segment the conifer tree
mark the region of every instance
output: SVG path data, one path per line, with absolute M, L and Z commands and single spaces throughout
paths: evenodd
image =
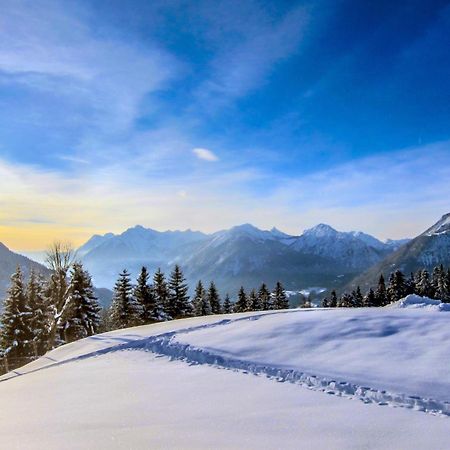
M 234 312 L 238 313 L 247 311 L 247 296 L 246 294 L 243 286 L 242 285 L 238 293 L 238 298 L 234 306 Z
M 16 271 L 11 277 L 11 283 L 4 304 L 4 311 L 1 319 L 2 325 L 1 340 L 4 355 L 8 358 L 8 363 L 10 368 L 16 367 L 21 365 L 26 361 L 19 359 L 30 356 L 34 353 L 32 347 L 33 333 L 31 327 L 31 311 L 28 305 L 23 280 L 23 275 L 19 266 Z
M 365 296 L 363 302 L 363 306 L 366 307 L 372 307 L 376 306 L 376 300 L 375 293 L 371 287 L 369 291 Z
M 419 271 L 417 276 L 418 280 L 416 286 L 416 293 L 421 296 L 428 297 L 433 297 L 433 289 L 431 284 L 429 272 L 425 269 L 424 269 L 420 271 Z
M 433 278 L 432 282 L 434 293 L 434 297 L 442 301 L 447 301 L 449 294 L 449 287 L 447 284 L 447 275 L 442 264 L 434 268 L 433 273 Z
M 69 291 L 68 298 L 62 310 L 60 323 L 64 331 L 64 338 L 65 342 L 70 342 L 90 336 L 97 333 L 100 322 L 100 307 L 94 294 L 94 290 L 91 277 L 87 271 L 85 270 L 80 262 L 75 262 L 72 267 L 70 277 Z
M 139 318 L 140 314 L 139 307 L 132 295 L 132 285 L 130 279 L 130 274 L 124 269 L 119 275 L 119 277 L 115 285 L 113 299 L 110 311 L 110 319 L 112 327 L 115 329 L 131 327 L 139 324 Z
M 165 320 L 169 320 L 173 318 L 170 313 L 172 308 L 168 303 L 169 299 L 169 292 L 167 283 L 164 274 L 159 267 L 153 278 L 153 292 L 158 309 L 162 311 L 162 315 Z
M 194 297 L 192 302 L 195 316 L 205 316 L 211 314 L 211 307 L 207 297 L 207 293 L 206 292 L 201 281 L 201 279 L 197 284 L 195 291 Z
M 340 297 L 340 298 L 338 301 L 338 307 L 344 307 L 346 308 L 355 307 L 354 299 L 353 295 L 352 295 L 345 293 Z
M 259 303 L 261 306 L 261 310 L 266 311 L 264 310 L 269 310 L 273 309 L 272 301 L 270 293 L 265 283 L 263 283 L 260 288 L 258 292 L 258 299 Z
M 338 305 L 338 300 L 337 295 L 335 290 L 332 290 L 330 296 L 329 307 L 337 307 Z
M 324 308 L 329 308 L 330 300 L 329 301 L 328 297 L 326 297 L 322 300 L 321 305 L 321 307 Z
M 259 298 L 255 290 L 256 289 L 252 289 L 248 297 L 247 302 L 247 310 L 250 311 L 260 311 L 261 309 L 261 304 L 259 300 Z
M 353 302 L 353 306 L 356 307 L 362 307 L 363 305 L 364 299 L 360 289 L 360 286 L 357 286 L 356 290 L 352 292 Z
M 172 318 L 185 317 L 192 314 L 192 305 L 191 305 L 188 293 L 188 287 L 181 269 L 177 264 L 174 268 L 170 276 L 168 286 L 169 290 L 168 299 L 168 307 L 166 311 Z
M 207 297 L 208 301 L 210 305 L 212 314 L 220 314 L 221 312 L 221 308 L 220 297 L 218 291 L 214 282 L 212 281 L 208 290 Z
M 377 288 L 375 292 L 375 306 L 379 307 L 384 306 L 388 304 L 387 289 L 386 291 L 385 281 L 383 276 L 381 273 L 379 280 Z
M 397 270 L 391 274 L 389 281 L 389 285 L 387 289 L 387 295 L 389 303 L 392 303 L 397 301 L 405 296 L 406 288 L 405 283 L 405 279 L 404 274 L 399 270 Z
M 139 322 L 143 324 L 147 324 L 159 321 L 161 312 L 158 308 L 152 286 L 149 285 L 149 274 L 146 267 L 142 267 L 139 275 L 136 281 L 136 285 L 134 288 L 134 298 L 139 306 Z
M 413 273 L 411 271 L 410 276 L 405 282 L 405 295 L 408 295 L 416 293 L 417 287 L 416 285 L 417 283 L 416 279 Z
M 49 305 L 48 300 L 45 295 L 45 282 L 42 276 L 37 274 L 34 270 L 31 270 L 30 277 L 26 289 L 27 303 L 32 313 L 31 317 L 30 326 L 33 335 L 32 344 L 34 356 L 39 356 L 44 354 L 49 348 L 49 341 L 52 322 L 52 311 Z
M 228 314 L 233 312 L 233 309 L 231 301 L 228 293 L 227 293 L 224 300 L 222 309 L 224 314 Z
M 285 309 L 289 308 L 289 301 L 286 295 L 286 293 L 281 283 L 278 281 L 273 292 L 273 296 L 274 302 L 273 300 L 274 309 L 276 310 Z

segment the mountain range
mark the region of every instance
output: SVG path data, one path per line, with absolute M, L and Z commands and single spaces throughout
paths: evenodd
M 265 282 L 271 285 L 280 279 L 288 290 L 299 290 L 313 286 L 331 287 L 343 285 L 405 244 L 406 240 L 383 242 L 363 232 L 340 232 L 325 224 L 320 224 L 297 236 L 284 233 L 274 228 L 270 230 L 261 230 L 248 223 L 210 234 L 190 230 L 161 232 L 138 225 L 119 234 L 95 235 L 78 249 L 78 253 L 93 276 L 96 285 L 111 288 L 121 270 L 127 268 L 135 277 L 143 264 L 152 272 L 159 267 L 167 274 L 177 262 L 182 267 L 191 287 L 200 279 L 207 283 L 213 279 L 220 289 L 234 294 L 241 286 L 256 287 Z
M 351 281 L 349 285 L 349 289 L 359 285 L 366 290 L 371 287 L 375 286 L 381 273 L 387 278 L 392 271 L 398 269 L 407 274 L 415 272 L 419 269 L 425 268 L 431 271 L 435 265 L 443 264 L 446 267 L 450 267 L 450 213 L 443 216 L 439 221 L 415 238 L 411 240 L 401 247 Z

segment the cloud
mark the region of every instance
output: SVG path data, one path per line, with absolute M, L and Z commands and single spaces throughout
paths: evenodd
M 203 148 L 194 148 L 192 151 L 199 159 L 212 162 L 217 161 L 218 161 L 219 158 L 210 150 Z

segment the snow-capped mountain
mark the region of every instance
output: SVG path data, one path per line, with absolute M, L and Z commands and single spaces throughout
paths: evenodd
M 400 247 L 366 272 L 362 274 L 352 281 L 351 286 L 360 285 L 365 288 L 375 285 L 380 274 L 382 273 L 386 276 L 395 269 L 399 269 L 408 274 L 422 268 L 426 268 L 431 270 L 434 266 L 441 264 L 445 266 L 450 266 L 450 213 L 443 216 L 438 222 L 418 236 Z
M 31 269 L 33 269 L 37 272 L 47 275 L 51 272 L 46 267 L 24 256 L 13 252 L 7 248 L 4 244 L 0 242 L 0 301 L 4 298 L 10 282 L 10 277 L 16 270 L 19 265 L 24 275 L 25 280 L 27 279 L 30 273 Z M 0 310 L 1 308 L 1 302 L 0 304 Z
M 119 272 L 126 267 L 135 276 L 142 265 L 146 265 L 152 272 L 159 267 L 167 273 L 176 262 L 183 268 L 191 287 L 201 278 L 205 283 L 214 280 L 222 290 L 227 290 L 234 293 L 241 284 L 249 288 L 258 286 L 261 282 L 274 283 L 280 279 L 289 289 L 296 290 L 313 286 L 328 286 L 349 281 L 352 277 L 376 263 L 393 250 L 393 246 L 361 232 L 339 232 L 324 223 L 305 231 L 301 236 L 288 235 L 275 228 L 262 230 L 250 224 L 244 224 L 210 234 L 193 231 L 168 231 L 162 232 L 140 226 L 133 227 L 118 235 L 110 233 L 102 236 L 95 235 L 78 250 L 97 285 L 111 288 Z

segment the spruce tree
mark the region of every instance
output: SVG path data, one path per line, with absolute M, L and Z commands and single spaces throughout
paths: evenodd
M 273 296 L 274 300 L 273 302 L 274 308 L 275 310 L 288 309 L 289 307 L 289 301 L 286 295 L 286 293 L 281 283 L 278 281 L 273 292 Z
M 39 356 L 44 354 L 49 348 L 49 341 L 52 322 L 52 311 L 49 305 L 48 300 L 45 295 L 45 283 L 44 278 L 33 270 L 31 270 L 30 277 L 26 289 L 27 303 L 32 313 L 31 317 L 30 326 L 33 335 L 32 344 L 34 356 Z
M 207 297 L 209 303 L 211 308 L 212 314 L 220 314 L 221 312 L 221 306 L 220 297 L 217 289 L 214 282 L 212 281 L 208 290 Z
M 130 274 L 124 269 L 119 275 L 119 277 L 115 285 L 113 299 L 110 311 L 110 321 L 113 328 L 115 329 L 131 327 L 139 324 L 139 317 L 140 315 L 139 306 L 131 294 L 133 289 L 130 278 Z
M 270 293 L 265 283 L 263 283 L 260 288 L 258 292 L 258 300 L 261 306 L 261 310 L 266 311 L 264 310 L 269 310 L 273 309 L 272 301 Z
M 363 305 L 364 299 L 360 289 L 360 286 L 357 286 L 356 290 L 352 292 L 353 302 L 354 307 L 362 307 Z
M 33 337 L 33 332 L 31 328 L 31 311 L 27 302 L 23 280 L 23 275 L 19 266 L 16 271 L 11 277 L 11 281 L 4 304 L 4 309 L 1 320 L 2 323 L 1 338 L 3 353 L 7 358 L 10 369 L 21 365 L 27 361 L 23 358 L 33 355 L 33 349 L 32 345 Z
M 326 297 L 324 298 L 323 299 L 321 303 L 321 307 L 324 308 L 329 308 L 330 300 Z
M 238 293 L 238 298 L 234 306 L 234 312 L 238 313 L 247 311 L 247 296 L 246 294 L 243 286 L 242 285 Z
M 154 275 L 153 280 L 153 292 L 158 310 L 162 311 L 162 315 L 163 319 L 168 320 L 174 319 L 173 318 L 170 313 L 172 310 L 171 306 L 168 304 L 169 300 L 169 291 L 167 283 L 164 274 L 159 267 Z
M 335 290 L 332 290 L 330 296 L 329 307 L 337 307 L 338 305 L 338 300 L 337 295 Z
M 201 281 L 201 279 L 197 284 L 195 291 L 194 296 L 192 303 L 193 303 L 194 315 L 197 316 L 205 316 L 211 314 L 211 306 L 208 300 L 206 292 Z
M 222 310 L 224 314 L 228 314 L 233 312 L 233 308 L 228 292 L 225 296 L 224 302 L 223 303 Z
M 344 293 L 340 298 L 338 301 L 338 307 L 342 307 L 346 308 L 355 307 L 354 296 L 346 293 Z
M 191 305 L 188 293 L 188 287 L 181 269 L 178 265 L 175 265 L 174 269 L 170 275 L 168 286 L 169 290 L 168 299 L 168 307 L 165 311 L 173 318 L 185 317 L 192 314 L 192 305 Z
M 68 299 L 63 308 L 60 322 L 61 326 L 64 331 L 64 338 L 65 342 L 70 342 L 90 336 L 98 332 L 100 321 L 100 307 L 94 294 L 94 290 L 91 277 L 87 271 L 85 271 L 81 263 L 77 262 L 73 264 L 70 275 L 70 279 Z
M 377 288 L 375 292 L 375 306 L 379 307 L 384 306 L 388 304 L 387 290 L 386 289 L 384 277 L 381 273 L 379 280 Z
M 432 283 L 434 290 L 434 297 L 444 302 L 448 301 L 449 293 L 449 287 L 447 284 L 447 275 L 442 264 L 434 268 L 433 273 L 433 278 Z
M 395 302 L 404 297 L 406 292 L 406 287 L 404 274 L 399 270 L 397 270 L 391 274 L 389 280 L 389 285 L 387 289 L 387 295 L 389 303 Z
M 363 302 L 363 306 L 366 307 L 372 307 L 376 306 L 376 300 L 375 293 L 371 287 L 369 291 L 365 296 Z
M 261 309 L 261 304 L 259 300 L 259 298 L 255 290 L 256 289 L 252 289 L 248 297 L 247 302 L 247 311 L 260 311 Z
M 430 297 L 429 298 L 433 296 L 433 289 L 431 283 L 429 272 L 425 269 L 424 269 L 420 271 L 419 271 L 417 276 L 418 280 L 416 286 L 416 293 L 421 296 L 428 297 Z
M 149 283 L 149 274 L 146 267 L 143 266 L 137 279 L 133 294 L 135 300 L 139 306 L 139 322 L 142 324 L 149 324 L 158 321 L 160 317 L 160 312 L 158 309 L 152 287 Z

